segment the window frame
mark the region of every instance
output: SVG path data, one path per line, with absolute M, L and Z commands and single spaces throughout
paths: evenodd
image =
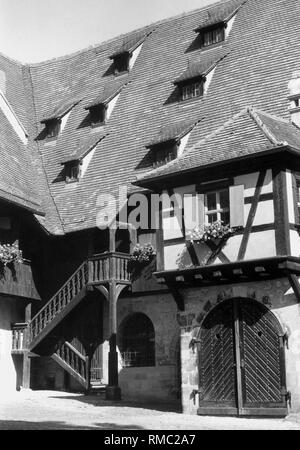
M 214 46 L 218 45 L 225 41 L 225 34 L 226 24 L 222 23 L 218 23 L 202 29 L 200 32 L 201 48 L 205 49 Z M 213 37 L 213 33 L 218 31 L 218 29 L 221 33 L 221 39 L 219 40 L 215 39 L 214 41 Z M 211 35 L 211 41 L 208 43 L 206 43 L 206 39 L 205 39 L 207 35 Z
M 154 169 L 155 169 L 164 165 L 171 161 L 176 159 L 178 154 L 178 150 L 179 142 L 169 141 L 168 142 L 162 143 L 152 147 L 151 152 L 152 150 L 152 165 Z M 165 154 L 159 159 L 158 160 L 158 155 L 161 153 Z
M 52 119 L 45 122 L 45 130 L 46 138 L 48 141 L 52 140 L 56 140 L 61 130 L 61 126 L 62 122 L 61 119 Z
M 74 160 L 76 161 L 72 161 L 65 164 L 65 182 L 67 183 L 71 183 L 78 182 L 80 178 L 80 169 L 81 163 L 82 162 Z M 75 167 L 77 172 L 76 176 L 74 176 L 72 175 L 72 171 Z
M 121 75 L 125 73 L 128 73 L 130 68 L 130 60 L 131 56 L 130 53 L 126 52 L 118 55 L 113 58 L 114 64 L 114 73 L 116 76 Z
M 230 207 L 229 188 L 223 188 L 219 189 L 208 191 L 204 193 L 204 213 L 205 225 L 208 225 L 215 222 L 216 221 L 220 221 L 222 220 L 221 215 L 225 213 L 229 213 L 229 218 L 228 223 L 224 223 L 224 225 L 229 225 L 230 223 Z M 208 210 L 208 195 L 210 195 L 211 194 L 215 194 L 216 198 L 216 209 Z M 228 194 L 228 207 L 222 208 L 221 207 L 221 203 L 220 196 L 222 192 L 227 192 Z M 209 216 L 213 216 L 211 215 L 216 215 L 217 219 L 210 222 L 207 220 Z
M 97 104 L 99 105 L 95 105 L 89 108 L 90 122 L 92 128 L 103 125 L 106 123 L 106 119 L 107 107 L 103 104 Z M 92 114 L 97 112 L 97 109 L 99 114 L 100 120 L 93 120 L 93 115 L 97 115 L 96 114 Z
M 204 90 L 205 78 L 201 76 L 201 77 L 191 79 L 184 82 L 179 85 L 180 95 L 180 101 L 185 101 L 192 100 L 198 98 L 202 98 L 204 94 Z M 196 93 L 194 96 L 192 92 L 191 95 L 184 96 L 184 90 L 186 89 L 190 89 L 194 88 L 194 87 L 199 84 L 200 85 L 199 92 L 198 96 Z

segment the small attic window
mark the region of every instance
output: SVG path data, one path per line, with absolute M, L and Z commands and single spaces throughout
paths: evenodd
M 89 108 L 90 118 L 91 126 L 94 127 L 105 123 L 106 117 L 106 109 L 105 105 L 101 104 L 97 105 L 96 105 Z
M 200 29 L 198 30 L 200 34 L 201 47 L 205 47 L 205 48 L 219 43 L 224 41 L 225 39 L 225 25 L 226 24 L 222 23 L 221 24 L 217 24 L 209 27 L 207 28 Z
M 187 82 L 180 84 L 179 83 L 180 100 L 183 100 L 182 101 L 198 97 L 202 97 L 204 92 L 204 78 L 199 79 L 189 80 Z
M 46 138 L 49 139 L 56 139 L 59 134 L 61 126 L 61 120 L 59 119 L 52 119 L 45 122 L 45 130 Z
M 115 75 L 122 74 L 120 73 L 128 72 L 129 70 L 130 54 L 127 52 L 125 52 L 118 55 L 114 56 L 113 61 L 114 59 L 114 69 Z
M 80 176 L 80 161 L 73 161 L 65 163 L 65 179 L 66 183 L 69 183 L 78 181 Z
M 153 151 L 152 160 L 152 164 L 153 168 L 156 168 L 166 164 L 171 161 L 177 158 L 178 149 L 178 145 L 177 143 L 173 141 L 169 141 L 152 147 L 152 153 Z

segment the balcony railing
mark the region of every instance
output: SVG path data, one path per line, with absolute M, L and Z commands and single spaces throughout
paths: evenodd
M 124 253 L 116 252 L 109 252 L 98 255 L 96 255 L 89 259 L 89 284 L 95 284 L 108 282 L 111 280 L 118 282 L 131 284 L 130 276 L 130 272 L 128 268 L 128 264 L 130 259 L 130 255 Z
M 19 353 L 25 350 L 27 346 L 26 339 L 27 337 L 26 330 L 29 324 L 25 323 L 17 323 L 12 325 L 12 352 L 15 353 Z

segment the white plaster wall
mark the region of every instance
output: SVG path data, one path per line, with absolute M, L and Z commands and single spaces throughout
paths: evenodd
M 249 239 L 247 248 L 245 256 L 245 259 L 252 259 L 265 258 L 273 256 L 276 256 L 275 232 L 274 230 L 273 230 L 268 230 L 266 231 L 251 233 Z
M 167 246 L 164 247 L 164 269 L 167 270 L 177 269 L 177 264 L 176 262 L 179 257 L 184 249 L 185 249 L 185 243 L 181 243 L 183 244 L 178 244 Z
M 290 230 L 290 235 L 291 251 L 291 255 L 294 256 L 299 257 L 300 255 L 300 237 L 297 231 L 294 230 Z
M 244 195 L 245 197 L 254 196 L 256 186 L 259 174 L 259 172 L 253 172 L 255 173 L 246 174 L 239 176 L 235 177 L 234 180 L 234 184 L 237 185 L 244 185 Z M 268 168 L 265 178 L 264 183 L 262 187 L 261 194 L 273 193 L 272 170 Z
M 292 175 L 290 171 L 288 169 L 286 172 L 286 180 L 288 207 L 288 211 L 289 223 L 295 223 L 295 219 L 294 202 L 293 190 L 292 183 Z
M 80 176 L 83 177 L 86 172 L 89 165 L 92 159 L 95 152 L 97 146 L 89 152 L 82 160 L 81 168 L 81 172 Z
M 120 97 L 120 93 L 119 93 L 109 102 L 107 106 L 106 117 L 107 121 L 109 119 L 119 98 Z
M 24 145 L 27 145 L 28 139 L 27 133 L 19 120 L 13 110 L 3 93 L 0 90 L 0 107 L 2 111 L 11 125 L 18 136 Z
M 62 117 L 61 122 L 61 126 L 60 131 L 61 133 L 64 129 L 67 123 L 71 113 L 71 111 L 70 111 Z
M 18 305 L 15 299 L 6 299 L 0 298 L 0 394 L 2 397 L 8 395 L 16 391 L 17 381 L 17 376 L 15 367 L 11 353 L 12 345 L 12 339 L 11 324 L 17 322 L 23 322 L 25 317 L 21 315 L 22 309 L 22 299 Z
M 273 200 L 267 200 L 258 203 L 256 213 L 253 222 L 253 226 L 274 223 L 274 205 Z M 248 218 L 251 207 L 251 204 L 245 204 L 244 207 L 244 212 L 245 222 L 246 224 Z
M 132 53 L 132 55 L 129 62 L 129 69 L 131 70 L 133 67 L 141 51 L 143 44 L 143 43 L 137 47 Z

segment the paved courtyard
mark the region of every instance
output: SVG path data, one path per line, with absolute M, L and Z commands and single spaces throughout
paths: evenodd
M 285 419 L 245 419 L 222 417 L 203 417 L 184 415 L 167 406 L 138 405 L 124 402 L 114 403 L 109 402 L 96 395 L 91 396 L 51 391 L 22 391 L 6 398 L 2 395 L 0 401 L 0 430 L 14 429 L 12 430 L 33 429 L 42 430 L 71 429 L 135 430 L 228 430 L 235 429 L 242 430 L 256 429 L 279 430 L 300 430 L 300 416 L 292 415 Z

